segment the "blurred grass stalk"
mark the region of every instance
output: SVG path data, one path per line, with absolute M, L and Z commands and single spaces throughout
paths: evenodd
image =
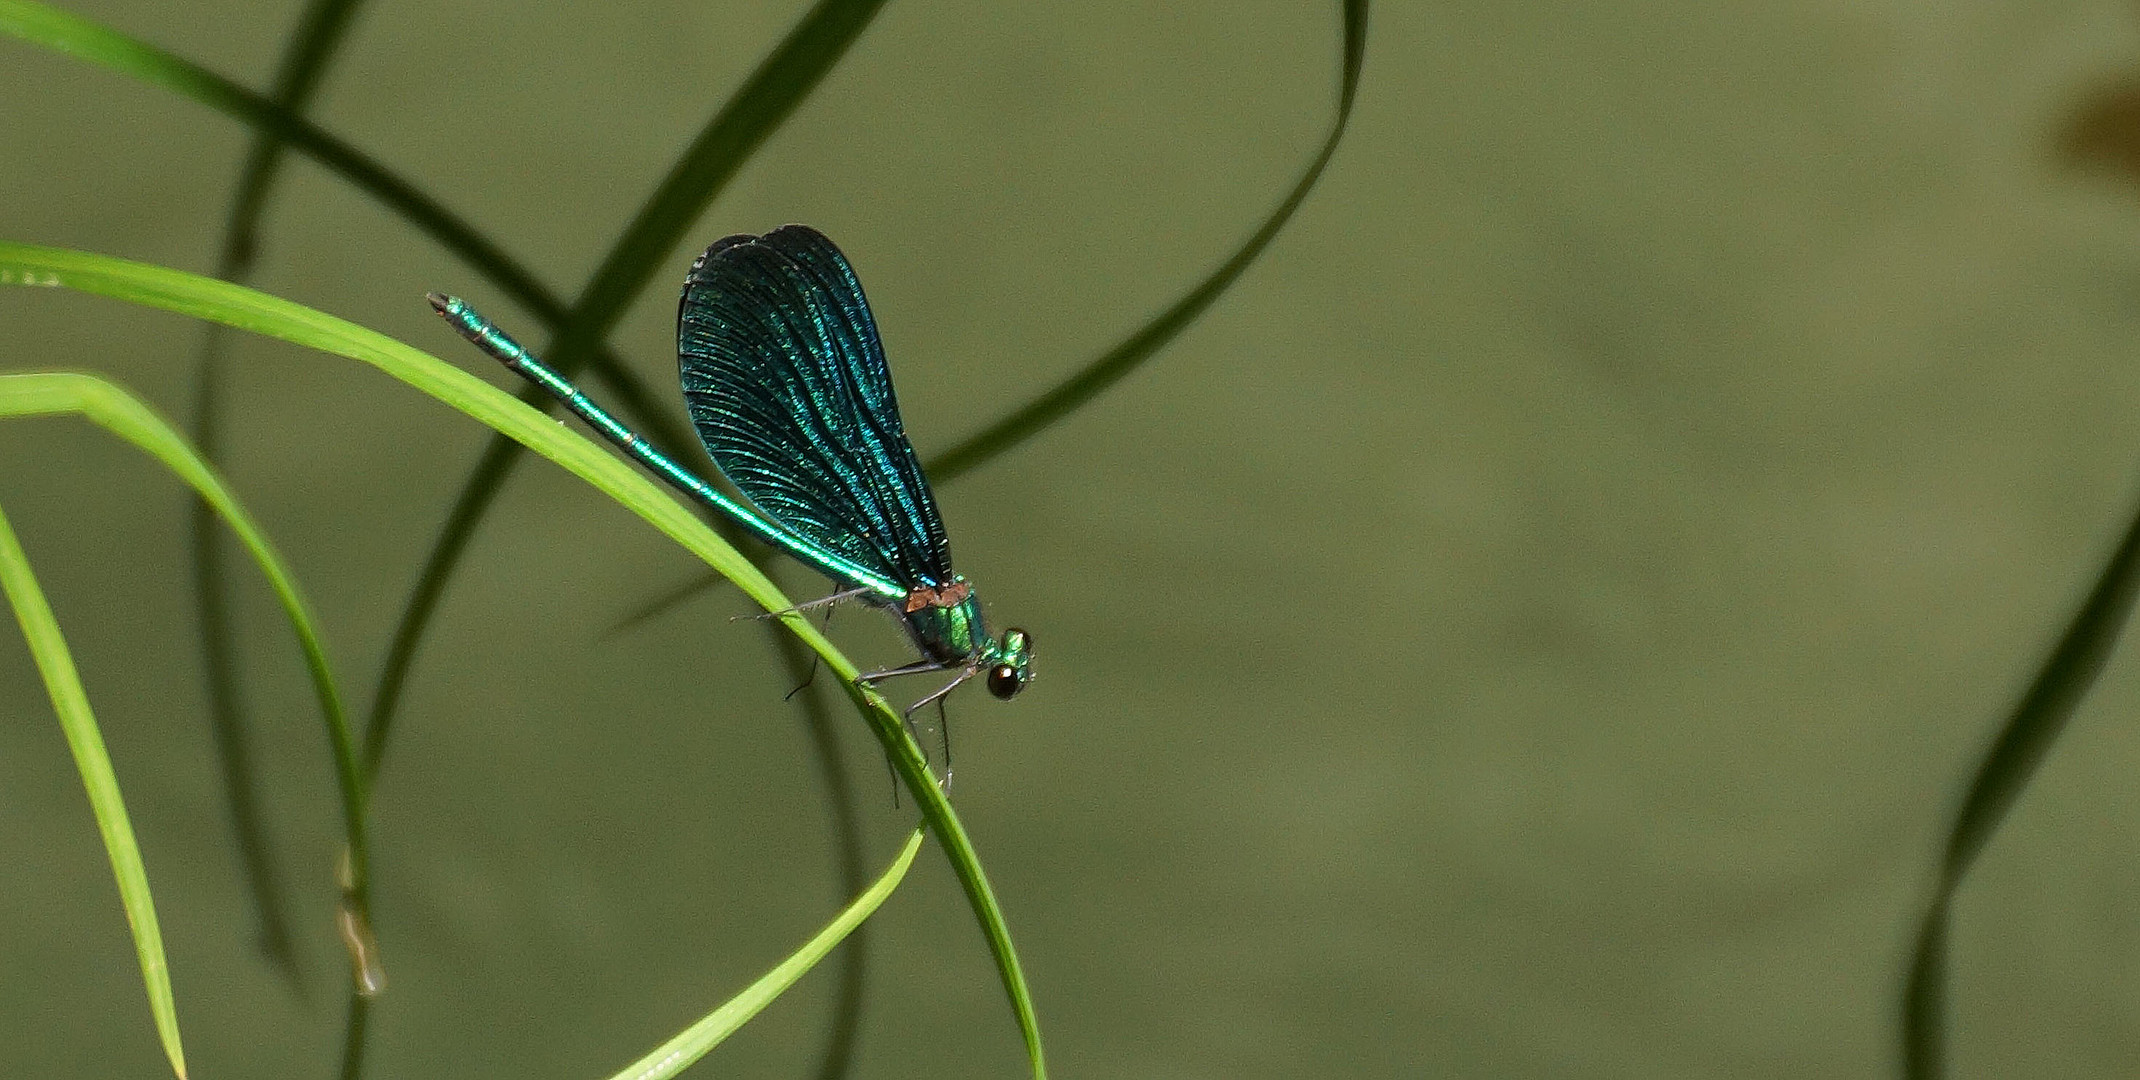
M 1970 871 L 2107 664 L 2140 591 L 2140 511 L 2136 514 L 2088 593 L 1977 766 L 1947 834 L 1933 893 L 1919 922 L 1901 1001 L 1901 1043 L 1903 1074 L 1908 1080 L 1934 1080 L 1945 1075 L 1949 933 L 1952 903 Z

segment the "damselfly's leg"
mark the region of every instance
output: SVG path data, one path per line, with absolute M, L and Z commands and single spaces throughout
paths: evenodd
M 947 792 L 951 783 L 953 770 L 951 742 L 945 698 L 939 697 L 937 703 L 940 737 L 944 760 L 942 785 Z
M 857 681 L 863 684 L 872 686 L 879 681 L 889 678 L 947 670 L 949 666 L 941 662 L 929 659 L 922 659 L 906 665 L 863 674 L 857 677 Z
M 791 700 L 794 696 L 810 686 L 813 682 L 818 671 L 822 658 L 812 650 L 810 665 L 804 680 L 784 696 L 783 701 Z M 829 626 L 836 609 L 828 604 L 824 619 L 824 627 L 829 632 Z
M 859 676 L 857 682 L 873 688 L 878 681 L 889 678 L 944 670 L 949 666 L 935 660 L 924 658 L 904 666 L 876 671 Z M 913 720 L 914 706 L 904 711 L 902 718 L 908 732 L 918 746 L 922 740 Z
M 904 712 L 911 726 L 911 717 L 914 712 L 928 705 L 939 702 L 955 688 L 976 675 L 981 671 L 981 665 L 975 664 L 965 668 L 949 682 L 910 705 Z M 939 669 L 946 667 L 939 664 Z
M 866 587 L 855 587 L 841 591 L 779 611 L 745 615 L 733 616 L 730 621 L 773 619 L 795 614 L 799 614 L 820 608 L 829 608 L 841 602 L 867 594 L 871 591 Z
M 902 714 L 910 733 L 914 734 L 918 744 L 920 738 L 913 721 L 914 713 L 933 703 L 939 707 L 940 737 L 944 760 L 943 775 L 939 785 L 948 790 L 952 773 L 951 750 L 948 719 L 944 706 L 948 693 L 980 672 L 982 666 L 977 664 L 968 666 L 949 682 L 910 705 Z
M 933 703 L 940 703 L 951 690 L 979 673 L 983 668 L 977 664 L 964 667 L 954 679 L 907 707 L 901 715 L 909 733 L 919 745 L 922 737 L 913 720 L 915 712 Z M 928 659 L 922 659 L 906 665 L 864 674 L 856 681 L 872 686 L 883 679 L 950 670 L 950 665 Z M 942 730 L 945 757 L 946 783 L 949 775 L 949 747 L 948 724 L 947 720 Z

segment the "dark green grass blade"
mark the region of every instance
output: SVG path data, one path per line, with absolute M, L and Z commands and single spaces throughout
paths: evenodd
M 494 439 L 486 447 L 453 505 L 399 618 L 374 693 L 364 739 L 368 768 L 377 773 L 405 687 L 424 636 L 452 572 L 523 448 L 516 442 Z M 639 430 L 676 459 L 689 461 L 689 455 L 678 453 L 677 448 L 697 445 L 679 422 L 650 405 L 636 380 L 616 399 L 629 416 L 636 403 Z M 522 386 L 516 393 L 520 400 L 538 409 L 550 409 L 555 401 L 538 387 Z M 724 538 L 734 542 L 737 537 L 722 525 Z
M 257 925 L 259 947 L 292 990 L 302 995 L 303 980 L 283 901 L 282 878 L 261 811 L 236 655 L 225 563 L 225 547 L 212 508 L 197 498 L 188 516 L 193 582 L 211 740 L 219 766 L 230 825 Z M 219 462 L 219 434 L 213 399 L 219 379 L 218 332 L 210 329 L 200 362 L 194 437 L 208 460 Z
M 724 580 L 717 575 L 703 574 L 680 583 L 658 596 L 634 609 L 611 624 L 604 632 L 605 637 L 623 634 L 657 618 Z
M 295 303 L 205 276 L 88 253 L 0 241 L 0 286 L 65 287 L 218 322 L 365 362 L 529 447 L 605 493 L 728 578 L 768 612 L 790 609 L 790 601 L 758 570 L 649 477 L 604 449 L 465 371 L 377 333 Z M 884 697 L 858 683 L 858 669 L 803 617 L 790 614 L 776 621 L 816 652 L 868 724 L 942 846 L 982 927 L 1037 1078 L 1045 1076 L 1044 1054 L 1035 1011 L 1002 910 L 962 822 L 930 772 L 924 753 Z
M 306 8 L 284 54 L 270 97 L 273 103 L 294 117 L 301 115 L 308 106 L 363 0 L 313 0 Z M 286 156 L 287 143 L 279 133 L 263 127 L 256 132 L 239 179 L 225 231 L 218 275 L 228 280 L 249 275 L 257 255 L 259 226 L 266 203 Z
M 182 1080 L 187 1076 L 166 956 L 144 865 L 121 796 L 115 774 L 64 638 L 24 553 L 4 514 L 0 514 L 0 590 L 9 600 L 44 682 L 82 778 L 114 874 L 138 957 L 159 1039 L 174 1072 Z
M 545 321 L 555 336 L 548 361 L 569 377 L 599 345 L 684 234 L 754 152 L 820 82 L 866 28 L 883 0 L 821 0 L 715 115 L 620 236 L 571 311 Z M 399 620 L 382 671 L 366 733 L 367 761 L 381 761 L 408 675 L 446 585 L 523 448 L 503 437 L 491 440 L 453 505 Z M 696 456 L 697 440 L 676 433 L 665 412 L 630 398 L 644 391 L 611 381 L 628 416 L 663 416 L 665 423 L 645 432 L 679 461 Z M 840 1000 L 859 996 L 865 955 L 859 941 L 848 948 Z M 836 1024 L 827 1067 L 843 1064 L 854 1037 L 851 1020 L 844 1027 Z M 860 865 L 859 837 L 842 830 L 842 863 Z M 736 538 L 731 526 L 715 523 L 730 542 Z M 523 400 L 540 399 L 540 390 L 523 391 Z M 844 1015 L 859 1017 L 858 1005 Z
M 544 360 L 570 379 L 599 348 L 610 330 L 680 238 L 755 150 L 832 68 L 881 5 L 882 0 L 821 0 L 706 126 L 611 249 L 570 311 L 552 325 L 556 334 Z M 457 496 L 398 623 L 367 730 L 367 746 L 385 747 L 393 722 L 401 689 L 446 585 L 522 449 L 514 442 L 498 437 L 489 444 Z M 666 413 L 650 410 L 664 421 L 648 434 L 681 461 L 696 456 L 681 450 Z M 545 397 L 539 389 L 522 390 L 523 401 Z M 696 445 L 686 436 L 681 445 Z
M 1285 199 L 1233 256 L 1163 313 L 1053 389 L 933 458 L 927 465 L 927 472 L 936 483 L 945 483 L 981 465 L 1040 432 L 1124 378 L 1169 343 L 1226 292 L 1278 234 L 1316 185 L 1344 136 L 1354 103 L 1366 48 L 1368 0 L 1342 0 L 1341 13 L 1344 28 L 1339 100 L 1332 127 L 1322 146 Z
M 1911 1080 L 1931 1080 L 1944 1075 L 1946 954 L 1951 903 L 1972 867 L 2106 665 L 2140 591 L 2140 513 L 2136 515 L 2088 595 L 2006 721 L 1977 769 L 1949 831 L 1934 893 L 1920 924 L 1902 997 L 1903 1073 Z
M 260 812 L 225 577 L 223 536 L 211 504 L 196 498 L 190 518 L 193 579 L 213 743 L 220 765 L 233 833 L 258 925 L 261 948 L 291 987 L 301 993 L 303 985 L 283 903 L 279 872 Z M 257 131 L 237 183 L 218 261 L 217 277 L 241 282 L 250 278 L 258 248 L 259 222 L 284 156 L 285 142 L 267 130 Z M 271 95 L 276 104 L 294 114 L 301 114 L 315 92 L 330 59 L 349 26 L 360 0 L 315 0 L 307 8 L 285 54 Z M 212 466 L 221 463 L 220 407 L 224 329 L 211 323 L 204 334 L 197 373 L 192 434 L 196 447 Z
M 362 1073 L 369 1026 L 369 1020 L 373 998 L 353 993 L 348 999 L 345 1012 L 345 1031 L 342 1063 L 340 1075 L 341 1080 L 359 1080 Z

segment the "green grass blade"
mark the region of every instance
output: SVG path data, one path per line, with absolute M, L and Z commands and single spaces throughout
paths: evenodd
M 146 873 L 109 757 L 64 638 L 23 551 L 4 514 L 0 514 L 0 588 L 8 597 L 44 681 L 82 779 L 111 864 L 136 947 L 158 1036 L 176 1075 L 184 1080 L 186 1072 L 169 972 Z
M 0 374 L 0 416 L 79 415 L 149 453 L 211 505 L 252 556 L 278 598 L 298 640 L 322 713 L 337 772 L 350 865 L 348 904 L 359 931 L 368 936 L 368 848 L 366 836 L 367 789 L 360 771 L 354 742 L 314 620 L 292 574 L 248 514 L 206 462 L 153 410 L 123 389 L 95 376 L 72 373 Z M 358 981 L 376 983 L 377 973 L 359 966 Z M 7 283 L 7 271 L 0 269 L 0 283 Z
M 556 335 L 544 354 L 547 363 L 570 379 L 597 353 L 612 328 L 686 232 L 754 152 L 818 84 L 868 24 L 883 0 L 821 0 L 791 31 L 702 130 L 612 246 L 570 311 L 545 321 Z M 502 438 L 491 441 L 457 495 L 398 622 L 380 678 L 367 734 L 367 745 L 383 751 L 407 676 L 446 585 L 520 454 L 516 442 Z M 635 418 L 662 417 L 652 436 L 681 461 L 697 456 L 698 440 L 679 433 L 666 411 L 652 407 L 642 389 L 630 386 L 622 403 Z M 523 390 L 523 399 L 549 407 L 541 390 Z
M 1903 994 L 1902 1043 L 1905 1075 L 1913 1080 L 1931 1080 L 1944 1074 L 1944 988 L 1949 917 L 1953 898 L 1974 864 L 2104 668 L 2140 593 L 2140 515 L 2136 515 L 2079 609 L 2013 709 L 1977 769 L 1950 828 L 1933 896 L 1921 921 Z
M 1368 0 L 1341 0 L 1340 9 L 1343 25 L 1339 99 L 1333 125 L 1321 148 L 1279 207 L 1229 260 L 1154 319 L 1050 391 L 925 462 L 925 471 L 934 484 L 948 484 L 1032 437 L 1113 385 L 1171 342 L 1227 290 L 1270 243 L 1317 184 L 1348 126 L 1364 59 L 1367 36 Z M 617 630 L 646 621 L 722 582 L 718 575 L 702 575 L 675 588 L 621 620 Z
M 644 518 L 738 582 L 754 600 L 781 606 L 787 603 L 769 581 L 658 488 L 603 449 L 472 374 L 390 338 L 322 312 L 245 287 L 186 272 L 89 253 L 0 241 L 0 285 L 64 287 L 195 317 L 365 362 L 564 466 Z
M 886 872 L 808 942 L 759 979 L 711 1013 L 614 1076 L 610 1080 L 666 1080 L 689 1067 L 769 1004 L 816 964 L 875 911 L 902 881 L 924 838 L 924 831 L 916 829 Z
M 225 570 L 223 534 L 213 506 L 195 498 L 189 522 L 194 591 L 213 742 L 220 764 L 233 833 L 258 924 L 262 949 L 294 989 L 302 989 L 302 978 L 283 903 L 280 876 L 260 813 Z M 270 130 L 257 130 L 237 183 L 227 221 L 216 276 L 241 283 L 250 277 L 258 250 L 259 223 L 285 155 L 286 144 Z M 272 95 L 275 103 L 294 114 L 301 113 L 317 89 L 332 56 L 350 24 L 360 0 L 312 0 L 285 52 Z M 209 324 L 200 350 L 191 436 L 202 457 L 214 467 L 220 464 L 224 328 Z
M 1321 148 L 1279 206 L 1227 261 L 1153 320 L 1051 390 L 934 457 L 924 467 L 936 482 L 947 482 L 974 469 L 1033 436 L 1115 384 L 1172 341 L 1232 286 L 1284 227 L 1318 182 L 1347 129 L 1363 64 L 1367 31 L 1368 0 L 1342 0 L 1343 39 L 1339 98 L 1333 124 Z
M 782 611 L 792 606 L 771 581 L 688 509 L 623 460 L 471 374 L 385 336 L 321 312 L 244 287 L 185 272 L 81 252 L 0 241 L 0 284 L 71 288 L 216 322 L 365 362 L 524 445 L 570 471 L 639 516 L 733 582 L 766 611 Z M 871 727 L 943 847 L 982 927 L 1021 1031 L 1036 1078 L 1046 1076 L 1036 1015 L 1003 914 L 963 825 L 929 771 L 925 758 L 897 714 L 878 693 L 855 682 L 859 670 L 802 616 L 788 615 L 777 620 L 821 657 Z
M 223 536 L 214 508 L 196 497 L 188 513 L 193 585 L 211 740 L 219 766 L 232 836 L 239 856 L 240 870 L 253 908 L 261 951 L 295 993 L 303 993 L 302 973 L 283 898 L 282 878 L 262 813 L 237 660 Z M 213 331 L 203 350 L 194 436 L 205 458 L 212 460 L 216 434 L 211 397 L 218 382 Z

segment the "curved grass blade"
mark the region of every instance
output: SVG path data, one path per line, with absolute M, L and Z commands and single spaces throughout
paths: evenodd
M 1946 951 L 1951 904 L 1964 879 L 2104 668 L 2140 593 L 2140 515 L 2136 515 L 2080 608 L 2014 708 L 1980 764 L 1950 828 L 1933 895 L 1919 926 L 1902 1002 L 1902 1046 L 1905 1076 L 1913 1080 L 1930 1080 L 1944 1075 Z
M 754 152 L 819 83 L 868 24 L 884 0 L 821 0 L 772 52 L 702 130 L 613 245 L 568 313 L 558 321 L 545 359 L 569 379 L 584 365 L 684 234 Z M 399 620 L 374 701 L 366 745 L 383 749 L 407 674 L 448 580 L 519 455 L 519 445 L 502 437 L 492 440 L 460 490 Z M 671 435 L 675 425 L 661 409 L 643 408 L 645 414 L 662 416 L 667 428 L 656 433 L 663 442 L 697 451 L 696 439 Z
M 343 914 L 368 941 L 368 850 L 366 827 L 368 790 L 361 774 L 354 742 L 315 623 L 291 573 L 257 526 L 206 462 L 153 410 L 121 388 L 95 376 L 73 373 L 0 374 L 0 416 L 79 415 L 150 454 L 187 484 L 219 514 L 259 566 L 281 604 L 297 638 L 320 706 L 335 764 L 342 804 L 348 865 Z M 381 976 L 374 970 L 376 946 L 363 953 L 352 950 L 353 972 L 357 985 L 376 985 Z M 23 283 L 21 273 L 11 273 L 0 261 L 0 284 Z M 367 954 L 371 964 L 358 961 Z
M 158 1036 L 175 1074 L 182 1080 L 187 1077 L 166 956 L 144 866 L 110 761 L 62 633 L 4 513 L 0 513 L 0 590 L 6 593 L 42 676 L 82 779 L 112 867 L 137 951 Z
M 294 990 L 302 994 L 302 978 L 281 897 L 280 876 L 260 813 L 224 570 L 224 547 L 214 508 L 204 500 L 194 500 L 189 525 L 194 588 L 212 737 L 220 764 L 232 828 L 259 929 L 262 949 Z M 258 250 L 259 223 L 284 156 L 285 143 L 269 130 L 256 131 L 235 190 L 216 271 L 219 278 L 240 282 L 249 280 Z M 314 0 L 306 9 L 280 67 L 272 95 L 276 105 L 300 115 L 310 101 L 361 0 Z M 205 461 L 220 465 L 224 328 L 209 323 L 203 336 L 196 378 L 192 439 Z
M 615 1075 L 610 1080 L 666 1080 L 694 1063 L 769 1004 L 816 964 L 837 944 L 866 920 L 900 884 L 919 849 L 925 832 L 917 827 L 886 872 L 808 942 L 759 979 L 711 1013 Z
M 172 269 L 69 250 L 0 242 L 0 284 L 65 287 L 217 322 L 364 362 L 528 447 L 570 471 L 634 513 L 731 580 L 767 613 L 784 611 L 793 606 L 762 572 L 647 476 L 596 444 L 467 372 L 378 333 L 321 312 L 244 287 Z M 1002 912 L 964 827 L 930 772 L 923 752 L 883 696 L 857 682 L 858 669 L 802 616 L 789 613 L 776 620 L 823 659 L 880 742 L 943 847 L 983 930 L 1022 1034 L 1036 1078 L 1046 1076 L 1036 1014 Z
M 1368 0 L 1342 0 L 1343 39 L 1340 93 L 1333 125 L 1322 146 L 1285 199 L 1231 258 L 1159 316 L 1053 389 L 936 456 L 925 467 L 932 480 L 941 484 L 963 475 L 1040 432 L 1124 378 L 1188 327 L 1242 275 L 1287 223 L 1318 182 L 1345 133 L 1356 96 L 1366 43 Z
M 229 822 L 257 926 L 259 947 L 293 991 L 303 994 L 302 976 L 282 897 L 281 876 L 261 813 L 246 714 L 238 674 L 222 537 L 213 507 L 196 498 L 188 515 L 192 573 L 211 740 L 220 768 Z M 213 399 L 220 381 L 217 328 L 212 328 L 204 344 L 196 387 L 195 438 L 206 460 L 217 461 L 219 436 Z

